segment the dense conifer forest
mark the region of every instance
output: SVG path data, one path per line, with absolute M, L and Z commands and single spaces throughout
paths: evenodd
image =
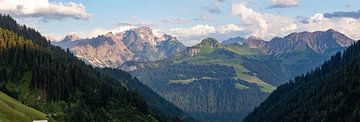
M 343 53 L 339 52 L 332 56 L 330 60 L 327 61 L 322 65 L 305 74 L 297 77 L 288 83 L 280 86 L 257 108 L 245 118 L 244 122 L 269 121 L 277 121 L 275 122 L 285 121 L 360 121 L 360 45 L 360 41 L 347 48 Z
M 0 17 L 0 90 L 12 97 L 20 101 L 24 104 L 34 108 L 42 112 L 47 113 L 48 117 L 60 121 L 152 121 L 181 120 L 175 116 L 172 118 L 166 118 L 166 115 L 160 115 L 159 113 L 165 114 L 166 111 L 149 108 L 144 98 L 138 94 L 135 90 L 129 90 L 124 83 L 128 81 L 137 80 L 127 74 L 118 74 L 118 78 L 112 77 L 95 69 L 79 60 L 67 51 L 63 51 L 61 48 L 53 46 L 43 37 L 36 30 L 28 28 L 24 25 L 17 24 L 16 21 L 9 16 L 1 16 Z

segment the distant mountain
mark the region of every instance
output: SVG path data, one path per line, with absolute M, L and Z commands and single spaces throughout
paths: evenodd
M 185 111 L 203 121 L 239 121 L 258 104 L 265 99 L 269 92 L 275 89 L 275 86 L 268 83 L 260 79 L 257 74 L 244 66 L 244 62 L 251 63 L 251 59 L 258 59 L 265 62 L 272 61 L 272 57 L 265 57 L 261 55 L 254 49 L 247 46 L 233 45 L 223 45 L 213 38 L 207 38 L 197 45 L 190 47 L 185 51 L 177 54 L 168 59 L 152 62 L 126 62 L 122 66 L 138 69 L 130 73 L 139 78 L 141 82 L 147 85 L 159 94 Z M 275 73 L 283 74 L 280 69 L 275 69 L 275 65 L 268 63 L 271 65 L 265 64 L 257 68 L 264 70 L 264 72 L 271 71 Z
M 274 38 L 267 43 L 265 47 L 264 52 L 270 55 L 281 56 L 288 53 L 297 51 L 297 52 L 306 50 L 310 50 L 316 53 L 326 53 L 327 51 L 336 50 L 339 48 L 343 48 L 349 46 L 353 43 L 355 42 L 355 41 L 336 31 L 331 29 L 330 29 L 326 31 L 318 31 L 310 33 L 310 32 L 293 33 L 283 38 L 277 38 L 279 37 Z
M 147 27 L 141 27 L 133 29 L 127 31 L 113 34 L 111 32 L 104 35 L 100 35 L 94 38 L 88 39 L 82 39 L 76 38 L 76 35 L 70 35 L 65 37 L 62 41 L 58 42 L 53 42 L 53 44 L 69 50 L 76 56 L 90 64 L 97 67 L 110 67 L 115 68 L 119 66 L 126 61 L 152 61 L 161 60 L 169 57 L 176 53 L 183 51 L 186 47 L 175 38 L 169 35 L 159 35 L 153 32 L 151 28 Z
M 243 45 L 247 45 L 252 48 L 257 48 L 261 50 L 264 54 L 276 56 L 280 56 L 288 54 L 292 52 L 298 52 L 308 50 L 317 53 L 326 53 L 326 51 L 337 50 L 338 48 L 342 48 L 347 47 L 354 43 L 355 41 L 349 38 L 343 34 L 332 29 L 325 31 L 307 32 L 293 33 L 286 36 L 282 38 L 278 37 L 273 38 L 269 41 L 265 41 L 259 38 L 255 37 L 250 37 L 246 39 L 241 37 L 231 38 L 222 42 L 222 44 L 226 45 L 237 44 Z
M 135 70 L 130 72 L 156 92 L 188 113 L 197 116 L 200 120 L 207 121 L 239 121 L 249 112 L 263 100 L 267 97 L 267 95 L 279 85 L 285 83 L 290 79 L 319 65 L 336 52 L 343 50 L 347 46 L 355 41 L 348 38 L 344 35 L 332 30 L 322 32 L 318 31 L 313 33 L 305 32 L 291 34 L 283 38 L 275 38 L 270 41 L 265 41 L 259 38 L 254 37 L 250 37 L 244 40 L 239 40 L 243 43 L 241 44 L 234 40 L 233 43 L 222 44 L 212 38 L 208 38 L 196 45 L 188 48 L 184 51 L 164 60 L 151 62 L 143 62 L 129 61 L 124 63 L 121 68 L 126 69 L 130 67 Z M 209 97 L 201 97 L 205 95 Z
M 245 43 L 245 38 L 239 37 L 234 37 L 236 38 L 232 38 L 222 41 L 221 44 L 225 45 L 234 44 L 238 44 L 243 45 L 244 41 Z
M 243 41 L 243 45 L 247 45 L 251 48 L 257 49 L 260 53 L 260 54 L 269 56 L 274 57 L 278 60 L 280 60 L 284 66 L 283 70 L 287 72 L 290 75 L 281 76 L 285 78 L 275 78 L 273 77 L 261 76 L 266 73 L 258 73 L 259 77 L 262 77 L 268 79 L 273 79 L 266 81 L 274 85 L 279 85 L 285 82 L 283 79 L 289 79 L 295 76 L 306 72 L 310 69 L 320 65 L 325 60 L 335 53 L 344 49 L 349 46 L 356 41 L 351 39 L 345 35 L 332 29 L 326 31 L 306 32 L 293 33 L 286 36 L 282 38 L 278 37 L 273 38 L 269 41 L 265 41 L 255 37 L 250 37 L 244 40 Z M 254 71 L 258 70 L 257 67 L 248 67 Z M 247 64 L 244 66 L 250 66 L 253 64 Z M 265 61 L 261 63 L 266 63 Z M 231 44 L 226 45 L 232 45 Z
M 0 101 L 5 100 L 10 103 L 1 104 L 0 113 L 0 121 L 6 121 L 9 117 L 11 122 L 20 119 L 19 121 L 27 121 L 31 119 L 46 119 L 46 117 L 59 121 L 183 121 L 192 120 L 190 117 L 170 103 L 158 96 L 152 91 L 126 72 L 116 70 L 118 75 L 115 76 L 111 73 L 93 68 L 82 61 L 77 59 L 74 55 L 56 46 L 51 45 L 48 40 L 35 30 L 19 24 L 11 17 L 0 15 L 0 91 L 19 101 L 23 104 L 33 108 L 46 114 L 47 116 L 41 113 L 22 106 L 20 103 L 14 103 L 5 96 L 0 94 Z M 10 118 L 18 115 L 22 116 L 18 118 Z M 75 38 L 67 38 L 71 41 Z M 1 114 L 4 110 L 6 114 Z M 147 94 L 146 98 L 142 96 Z M 11 105 L 10 107 L 5 105 Z
M 225 45 L 239 44 L 240 45 L 246 45 L 252 48 L 263 48 L 265 46 L 266 42 L 260 38 L 252 36 L 251 36 L 246 39 L 241 37 L 231 38 L 227 40 L 222 41 L 222 44 Z
M 360 84 L 360 69 L 359 71 L 360 63 L 360 42 L 357 43 L 349 47 L 342 53 L 337 53 L 319 67 L 316 68 L 305 74 L 296 77 L 295 80 L 280 86 L 257 108 L 245 118 L 244 122 L 257 122 L 272 121 L 274 122 L 289 121 L 351 121 L 355 122 L 360 120 L 360 116 L 359 112 L 360 108 L 360 92 L 359 88 Z M 342 41 L 335 41 L 345 46 L 349 43 Z M 323 33 L 333 35 L 331 30 Z M 320 51 L 323 48 L 317 47 Z

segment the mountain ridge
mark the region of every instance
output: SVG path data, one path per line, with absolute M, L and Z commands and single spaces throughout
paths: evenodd
M 308 33 L 311 35 L 312 41 L 327 42 L 333 46 L 323 46 L 324 51 L 317 51 L 318 48 L 310 48 L 309 43 L 300 43 L 305 45 L 298 49 L 289 47 L 299 44 L 291 42 L 286 39 L 280 38 L 278 42 L 276 37 L 272 42 L 267 42 L 261 39 L 255 37 L 251 37 L 244 41 L 242 45 L 238 43 L 234 44 L 220 44 L 214 39 L 206 38 L 198 44 L 188 48 L 184 51 L 176 54 L 170 58 L 158 61 L 146 62 L 140 62 L 132 61 L 124 63 L 122 69 L 132 67 L 131 74 L 138 77 L 143 83 L 147 85 L 159 94 L 182 109 L 190 114 L 198 116 L 200 120 L 207 121 L 216 120 L 239 121 L 249 112 L 263 100 L 265 99 L 267 95 L 279 85 L 285 83 L 294 76 L 301 74 L 319 65 L 334 53 L 345 49 L 334 40 L 326 41 L 327 39 L 332 38 L 332 33 L 325 32 Z M 269 48 L 276 43 L 281 43 L 283 46 L 278 47 L 285 50 L 277 50 L 270 53 L 265 52 L 276 47 Z M 308 42 L 300 38 L 310 36 L 298 34 L 294 33 L 291 37 L 295 35 L 302 35 L 297 37 L 299 42 Z M 228 106 L 221 104 L 227 101 L 231 101 L 230 99 L 237 99 L 237 103 L 228 102 Z M 213 76 L 213 72 L 220 74 L 224 71 L 228 72 L 228 74 Z M 316 38 L 319 34 L 329 36 L 329 38 Z M 199 95 L 205 95 L 212 96 L 208 98 L 203 98 Z M 353 42 L 352 40 L 338 36 L 346 40 L 344 41 Z M 217 109 L 220 106 L 230 109 Z M 202 109 L 198 106 L 208 106 Z M 233 117 L 235 113 L 239 118 Z M 247 104 L 251 100 L 252 104 Z M 255 98 L 253 94 L 258 95 Z M 201 88 L 207 90 L 196 89 Z M 205 109 L 207 108 L 215 108 L 213 109 Z M 229 81 L 223 84 L 224 81 Z M 159 75 L 163 77 L 156 77 Z M 230 96 L 225 94 L 231 94 Z M 241 106 L 246 104 L 247 106 Z
M 359 88 L 359 79 L 360 81 L 359 73 L 360 59 L 359 55 L 360 51 L 360 42 L 356 42 L 356 43 L 347 48 L 345 51 L 334 54 L 330 59 L 326 61 L 320 66 L 304 74 L 298 76 L 293 80 L 285 84 L 278 87 L 263 103 L 247 116 L 244 120 L 246 122 L 279 121 L 360 121 L 359 108 L 360 101 L 358 96 L 360 95 Z
M 104 35 L 100 35 L 94 38 L 82 39 L 70 41 L 66 38 L 59 42 L 53 42 L 53 44 L 61 47 L 64 49 L 68 49 L 75 55 L 89 64 L 98 67 L 109 67 L 116 68 L 126 61 L 152 61 L 164 59 L 171 56 L 175 53 L 185 50 L 185 46 L 177 40 L 177 38 L 170 35 L 165 34 L 160 36 L 160 35 L 152 31 L 151 27 L 140 27 L 136 28 L 117 33 L 112 33 L 110 32 Z
M 33 29 L 17 24 L 17 22 L 9 16 L 0 16 L 0 39 L 0 90 L 12 97 L 20 101 L 24 104 L 46 113 L 52 118 L 59 121 L 157 121 L 183 121 L 191 118 L 172 105 L 158 96 L 152 97 L 158 102 L 146 101 L 137 91 L 136 87 L 132 86 L 126 86 L 126 83 L 131 81 L 139 87 L 145 87 L 137 79 L 130 76 L 125 72 L 115 78 L 104 72 L 97 70 L 81 61 L 69 52 L 66 52 L 60 48 L 52 45 L 38 32 Z M 169 108 L 165 109 L 157 107 L 166 104 Z M 148 89 L 141 89 L 144 91 L 150 90 Z M 151 90 L 147 92 L 153 93 Z M 148 103 L 152 103 L 149 107 Z
M 325 51 L 330 48 L 340 48 L 349 46 L 356 41 L 351 39 L 345 35 L 339 32 L 332 29 L 329 29 L 325 31 L 306 32 L 308 31 L 292 33 L 283 37 L 275 37 L 268 41 L 265 41 L 255 37 L 250 37 L 246 39 L 239 37 L 235 38 L 231 38 L 222 42 L 226 45 L 237 43 L 242 45 L 244 44 L 249 46 L 252 48 L 257 48 L 261 50 L 265 54 L 269 55 L 280 56 L 283 54 L 299 50 L 304 50 L 305 48 L 309 48 L 315 52 L 320 53 Z

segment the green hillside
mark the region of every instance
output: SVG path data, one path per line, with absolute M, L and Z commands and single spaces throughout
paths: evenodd
M 153 101 L 148 101 L 141 96 L 137 90 L 127 86 L 126 82 L 134 81 L 139 82 L 132 77 L 128 79 L 128 74 L 122 73 L 115 78 L 88 65 L 75 57 L 69 52 L 67 52 L 58 47 L 53 46 L 39 33 L 33 29 L 17 24 L 16 21 L 9 16 L 0 16 L 0 90 L 20 102 L 37 110 L 48 114 L 52 118 L 58 121 L 181 121 L 188 118 L 183 112 L 166 101 L 159 97 L 149 98 Z M 161 108 L 162 104 L 168 104 L 169 108 Z M 152 92 L 149 88 L 140 93 Z M 143 84 L 137 84 L 137 87 L 143 87 Z M 162 101 L 156 103 L 154 101 Z
M 271 60 L 258 53 L 256 49 L 253 49 L 246 46 L 237 45 L 233 46 L 227 46 L 220 44 L 217 40 L 209 38 L 202 41 L 201 43 L 190 48 L 186 51 L 178 54 L 169 59 L 156 62 L 140 63 L 134 63 L 139 69 L 131 73 L 140 79 L 140 80 L 162 96 L 182 109 L 204 121 L 216 120 L 221 121 L 236 121 L 242 119 L 247 113 L 251 111 L 252 107 L 258 104 L 265 99 L 267 95 L 275 89 L 275 86 L 266 82 L 255 73 L 243 64 L 250 61 L 250 59 L 265 61 Z M 262 67 L 270 67 L 267 64 Z M 274 68 L 263 68 L 266 70 Z M 271 71 L 274 73 L 280 72 L 278 71 Z
M 48 119 L 45 114 L 27 106 L 12 98 L 2 92 L 0 92 L 0 121 L 7 122 L 24 122 L 28 121 L 29 122 L 35 120 L 48 120 Z
M 339 52 L 332 56 L 330 60 L 318 67 L 305 74 L 298 76 L 292 81 L 278 87 L 264 102 L 245 118 L 244 122 L 280 122 L 297 121 L 301 122 L 305 121 L 320 122 L 320 121 L 327 122 L 337 122 L 341 121 L 354 122 L 360 121 L 360 75 L 360 42 L 359 42 L 347 48 L 343 53 Z
M 302 73 L 318 65 L 330 56 L 336 50 L 342 50 L 340 48 L 321 53 L 306 49 L 299 51 L 290 51 L 280 56 L 264 54 L 263 50 L 256 48 L 251 48 L 247 45 L 232 44 L 230 45 L 223 45 L 213 38 L 207 38 L 200 43 L 187 49 L 186 51 L 179 53 L 168 59 L 152 62 L 127 62 L 124 66 L 135 66 L 137 70 L 131 72 L 134 76 L 138 77 L 140 81 L 147 85 L 166 99 L 185 111 L 197 117 L 201 120 L 208 121 L 238 121 L 242 119 L 265 99 L 279 85 L 286 82 L 294 76 Z
M 243 64 L 247 63 L 251 59 L 259 60 L 265 62 L 272 59 L 259 54 L 257 49 L 253 49 L 247 46 L 237 45 L 225 45 L 220 44 L 217 40 L 210 38 L 204 40 L 200 43 L 190 48 L 194 50 L 199 50 L 198 53 L 192 56 L 189 55 L 189 50 L 187 53 L 186 51 L 171 58 L 167 60 L 156 62 L 145 63 L 145 66 L 149 66 L 146 68 L 157 70 L 155 69 L 179 64 L 183 64 L 200 65 L 204 66 L 217 64 L 218 65 L 227 66 L 233 68 L 235 72 L 234 76 L 230 77 L 231 79 L 238 80 L 246 81 L 246 82 L 258 85 L 262 92 L 268 92 L 266 93 L 272 92 L 275 88 L 275 86 L 264 81 L 264 79 L 258 77 L 256 73 L 249 69 L 245 66 Z M 200 77 L 199 76 L 193 77 L 186 77 L 188 76 L 180 77 L 171 77 L 172 75 L 161 76 L 164 77 L 168 77 L 170 83 L 188 84 L 196 80 L 207 79 L 217 79 L 213 77 L 206 77 L 208 76 Z M 143 77 L 141 73 L 135 73 L 140 75 L 138 77 Z M 143 66 L 143 64 L 139 64 L 139 67 Z M 230 78 L 225 76 L 222 78 Z M 142 72 L 141 70 L 137 72 Z M 187 75 L 186 73 L 182 75 Z

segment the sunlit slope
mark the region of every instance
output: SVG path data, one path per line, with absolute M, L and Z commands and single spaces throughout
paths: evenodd
M 10 97 L 4 93 L 0 91 L 0 121 L 3 122 L 29 122 L 35 120 L 48 120 L 48 119 L 45 114 L 27 106 L 14 99 Z

